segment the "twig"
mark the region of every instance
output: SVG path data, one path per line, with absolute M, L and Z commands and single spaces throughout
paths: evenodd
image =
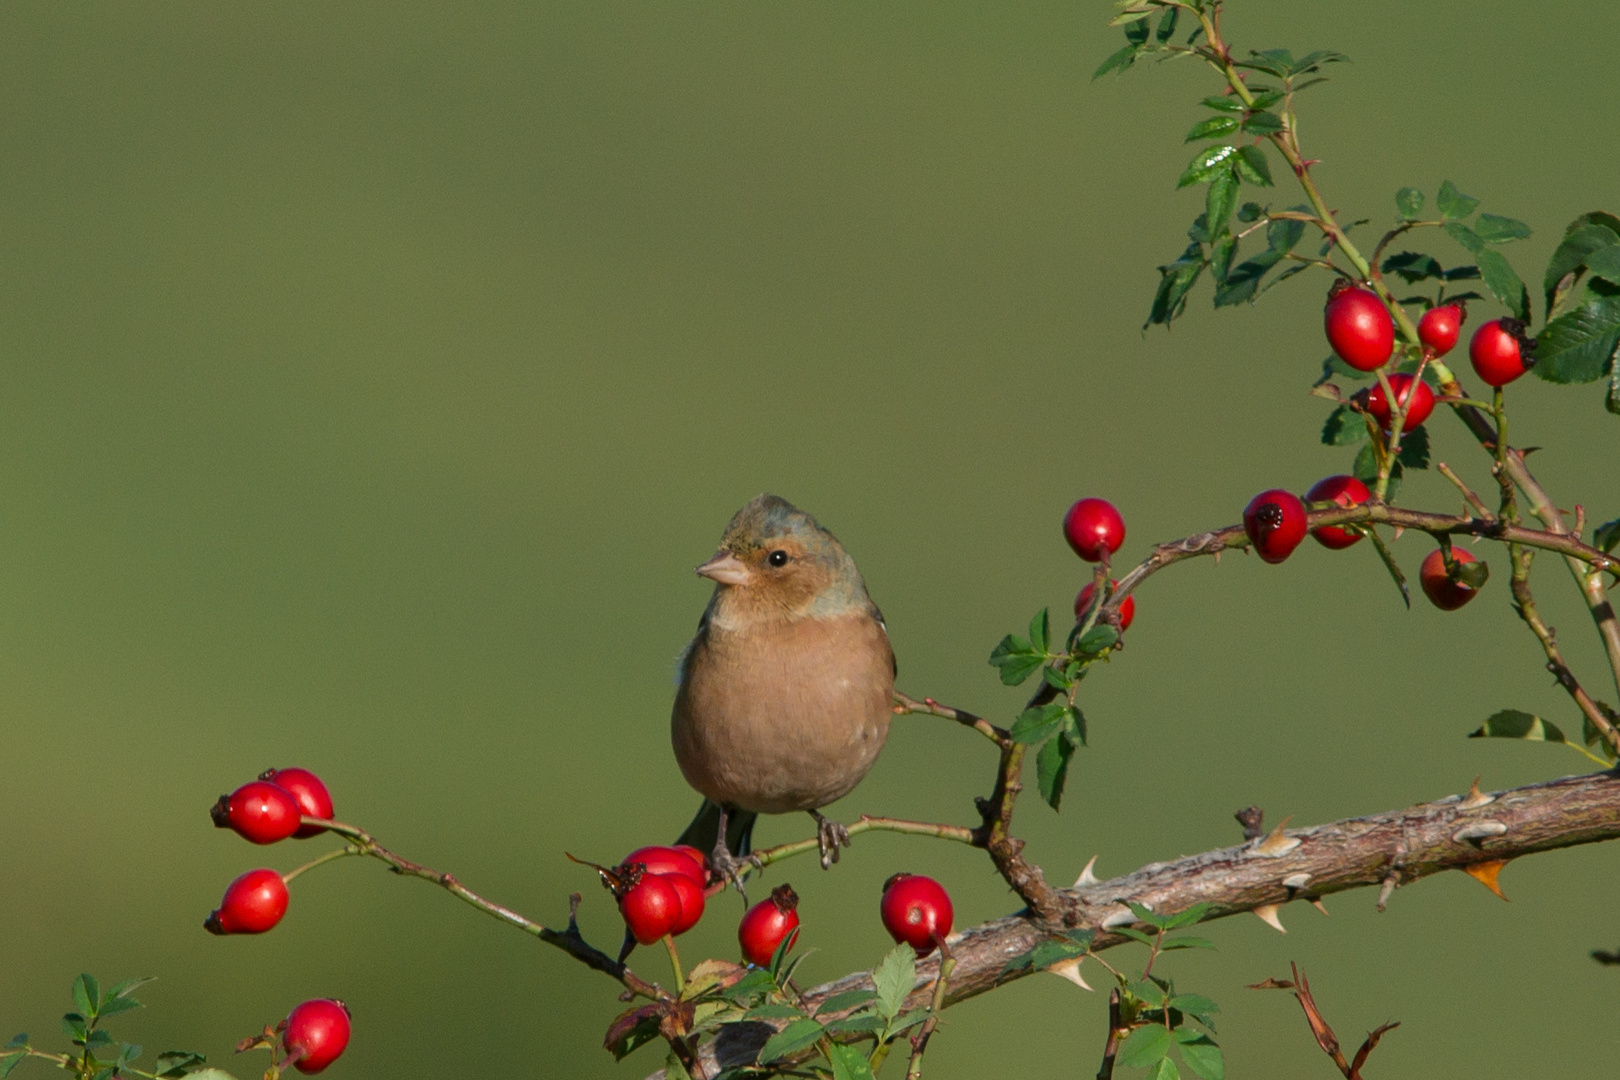
M 914 714 L 930 715 L 952 720 L 974 729 L 999 746 L 1005 745 L 1011 737 L 1007 731 L 974 714 L 943 705 L 931 698 L 926 698 L 919 701 L 897 690 L 893 693 L 896 715 Z
M 937 1026 L 940 1013 L 943 1009 L 950 976 L 956 965 L 956 961 L 945 942 L 936 936 L 935 940 L 941 955 L 940 965 L 935 978 L 928 1016 L 917 1034 L 911 1038 L 913 1049 L 904 1080 L 920 1080 L 923 1057 L 929 1041 Z
M 862 815 L 858 821 L 848 826 L 847 831 L 852 836 L 869 831 L 883 831 L 932 836 L 982 847 L 975 830 L 968 827 Z M 813 837 L 806 840 L 790 842 L 755 852 L 747 861 L 761 868 L 790 857 L 819 850 L 819 840 Z
M 1444 462 L 1438 462 L 1436 466 L 1437 470 L 1457 487 L 1463 495 L 1465 501 L 1474 512 L 1477 517 L 1483 520 L 1487 520 L 1494 517 L 1476 493 Z
M 1385 1034 L 1399 1026 L 1399 1022 L 1388 1022 L 1370 1032 L 1351 1062 L 1345 1059 L 1336 1035 L 1321 1013 L 1315 1002 L 1306 976 L 1291 962 L 1292 980 L 1268 979 L 1262 983 L 1253 985 L 1249 989 L 1291 989 L 1301 1005 L 1318 1045 L 1334 1062 L 1345 1080 L 1361 1080 L 1360 1069 Z
M 1130 1030 L 1124 1025 L 1120 1007 L 1121 995 L 1118 987 L 1110 991 L 1108 1018 L 1108 1034 L 1105 1044 L 1102 1061 L 1097 1076 L 1097 1080 L 1111 1080 L 1119 1045 Z
M 1512 570 L 1511 586 L 1515 610 L 1539 641 L 1547 658 L 1547 668 L 1575 702 L 1592 728 L 1599 732 L 1616 754 L 1620 756 L 1620 733 L 1596 701 L 1585 691 L 1565 662 L 1557 645 L 1554 630 L 1546 625 L 1540 615 L 1529 584 L 1530 568 L 1534 552 L 1511 544 Z

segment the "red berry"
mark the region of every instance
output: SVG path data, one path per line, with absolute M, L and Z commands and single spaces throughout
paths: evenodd
M 738 929 L 738 938 L 744 958 L 750 963 L 763 967 L 768 966 L 783 941 L 797 936 L 800 920 L 797 910 L 798 897 L 788 884 L 775 888 L 768 898 L 756 904 L 745 913 Z
M 880 914 L 885 927 L 897 942 L 909 943 L 920 957 L 934 950 L 936 937 L 942 939 L 950 934 L 954 914 L 949 895 L 937 881 L 925 876 L 901 873 L 891 877 L 885 884 L 880 907 Z
M 1366 502 L 1371 496 L 1371 492 L 1363 482 L 1351 475 L 1336 475 L 1322 479 L 1310 488 L 1305 497 L 1305 502 L 1318 502 L 1331 501 L 1342 507 L 1356 506 Z M 1363 539 L 1363 534 L 1341 526 L 1322 526 L 1311 531 L 1312 536 L 1325 547 L 1336 550 L 1347 548 Z
M 706 904 L 704 887 L 688 875 L 677 873 L 657 875 L 674 887 L 679 899 L 681 913 L 678 920 L 669 932 L 675 935 L 681 935 L 694 927 L 702 917 Z
M 1268 563 L 1279 563 L 1285 560 L 1305 537 L 1308 516 L 1301 500 L 1290 492 L 1279 489 L 1272 489 L 1263 492 L 1253 498 L 1244 511 L 1243 520 L 1245 530 L 1259 556 Z
M 226 889 L 220 907 L 209 916 L 204 925 L 209 932 L 220 935 L 244 933 L 253 934 L 266 932 L 278 924 L 288 908 L 289 894 L 281 874 L 272 869 L 254 869 L 236 878 Z
M 1434 394 L 1427 384 L 1407 374 L 1395 374 L 1387 377 L 1397 400 L 1406 404 L 1406 413 L 1402 427 L 1403 433 L 1410 432 L 1424 422 L 1432 412 L 1434 405 Z M 1385 430 L 1389 429 L 1392 419 L 1392 409 L 1381 383 L 1368 389 L 1364 407 Z
M 650 944 L 671 933 L 682 917 L 681 897 L 676 888 L 664 875 L 645 873 L 620 895 L 618 905 L 627 927 L 638 942 L 644 945 Z
M 1342 282 L 1336 285 L 1325 308 L 1324 323 L 1327 337 L 1334 351 L 1351 367 L 1361 371 L 1372 371 L 1386 363 L 1392 354 L 1395 340 L 1394 325 L 1388 310 L 1376 294 L 1365 288 L 1345 286 Z
M 1135 606 L 1134 594 L 1125 598 L 1118 611 L 1121 632 L 1129 628 L 1134 618 Z M 1078 594 L 1075 603 L 1075 613 L 1077 620 L 1083 618 L 1091 602 L 1093 594 L 1093 583 L 1087 583 Z M 1110 588 L 1117 586 L 1118 582 L 1110 578 Z
M 709 857 L 699 849 L 691 845 L 678 844 L 674 846 L 674 850 L 687 854 L 699 867 L 702 873 L 701 884 L 707 884 L 709 873 Z
M 279 785 L 261 780 L 248 783 L 230 795 L 221 797 L 210 812 L 216 826 L 230 828 L 255 844 L 269 844 L 291 837 L 299 827 L 299 806 L 294 796 Z
M 1456 610 L 1466 604 L 1477 595 L 1477 590 L 1459 581 L 1454 581 L 1448 576 L 1442 549 L 1437 548 L 1424 558 L 1420 568 L 1420 584 L 1424 593 L 1436 607 L 1446 611 Z M 1453 546 L 1452 551 L 1453 558 L 1457 564 L 1473 563 L 1477 560 L 1465 550 Z
M 1083 498 L 1073 504 L 1066 514 L 1063 523 L 1064 535 L 1070 545 L 1084 561 L 1097 562 L 1117 551 L 1125 538 L 1125 524 L 1117 509 L 1108 501 L 1096 498 Z
M 701 888 L 707 884 L 707 874 L 704 861 L 694 858 L 688 851 L 696 849 L 686 849 L 664 846 L 648 846 L 636 850 L 626 856 L 621 865 L 628 867 L 634 864 L 641 864 L 648 874 L 672 874 L 689 878 Z
M 297 1055 L 294 1065 L 301 1073 L 314 1074 L 326 1068 L 342 1054 L 348 1045 L 351 1029 L 349 1010 L 343 1002 L 332 999 L 314 999 L 302 1003 L 293 1009 L 281 1026 L 283 1045 L 287 1053 Z
M 1533 362 L 1525 346 L 1529 344 L 1524 337 L 1524 324 L 1518 320 L 1503 318 L 1484 323 L 1475 333 L 1470 343 L 1469 353 L 1473 368 L 1485 384 L 1500 388 L 1522 376 Z
M 1419 338 L 1431 358 L 1438 358 L 1448 354 L 1458 341 L 1461 327 L 1466 319 L 1466 308 L 1459 302 L 1429 309 L 1421 318 L 1417 327 Z
M 276 784 L 291 793 L 296 800 L 302 815 L 328 820 L 334 817 L 333 801 L 326 786 L 316 774 L 301 768 L 281 769 L 269 769 L 260 775 L 260 779 Z M 321 834 L 325 830 L 318 826 L 302 826 L 293 834 L 295 838 L 310 838 Z

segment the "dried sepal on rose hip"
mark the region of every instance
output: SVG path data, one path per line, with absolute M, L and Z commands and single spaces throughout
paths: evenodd
M 790 885 L 783 884 L 772 891 L 770 896 L 751 907 L 744 915 L 738 927 L 739 946 L 746 961 L 761 967 L 769 966 L 784 941 L 791 943 L 797 935 L 800 924 L 798 909 L 799 898 Z
M 1280 489 L 1270 489 L 1257 495 L 1250 501 L 1243 514 L 1244 528 L 1257 554 L 1268 563 L 1280 563 L 1288 557 L 1304 538 L 1307 528 L 1307 513 L 1301 500 L 1290 492 Z
M 276 784 L 261 779 L 245 784 L 229 795 L 222 795 L 210 811 L 211 817 L 217 827 L 231 829 L 249 841 L 261 845 L 274 843 L 292 837 L 300 827 L 300 808 L 293 794 Z

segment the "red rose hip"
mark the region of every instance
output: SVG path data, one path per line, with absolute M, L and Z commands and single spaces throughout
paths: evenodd
M 1118 609 L 1120 632 L 1128 629 L 1134 619 L 1135 605 L 1134 595 L 1126 597 Z M 1083 618 L 1092 600 L 1094 585 L 1088 582 L 1077 595 L 1074 608 L 1077 621 Z M 1117 586 L 1118 582 L 1110 578 L 1110 588 Z
M 756 904 L 746 912 L 738 928 L 738 938 L 743 956 L 748 962 L 761 967 L 769 966 L 782 942 L 797 936 L 800 920 L 797 910 L 798 897 L 789 885 L 784 884 L 774 889 L 768 898 Z
M 1456 610 L 1469 602 L 1478 594 L 1478 590 L 1460 581 L 1453 581 L 1448 574 L 1442 549 L 1438 548 L 1425 557 L 1420 568 L 1420 584 L 1423 592 L 1437 608 L 1446 611 Z M 1473 563 L 1478 560 L 1462 548 L 1452 547 L 1453 560 L 1459 565 Z
M 627 927 L 639 944 L 646 945 L 655 942 L 672 932 L 682 919 L 681 899 L 676 887 L 665 876 L 656 874 L 643 874 L 619 896 L 618 905 Z
M 680 902 L 680 916 L 669 932 L 674 935 L 681 935 L 694 927 L 702 917 L 706 904 L 704 886 L 685 874 L 673 873 L 657 875 L 674 888 Z
M 1393 323 L 1389 312 L 1377 295 L 1368 289 L 1346 285 L 1341 281 L 1335 285 L 1325 309 L 1324 326 L 1330 345 L 1345 363 L 1359 371 L 1372 371 L 1384 365 L 1392 355 L 1395 337 Z
M 1407 374 L 1388 375 L 1388 381 L 1397 401 L 1406 404 L 1406 413 L 1402 425 L 1402 433 L 1410 432 L 1423 423 L 1431 414 L 1434 406 L 1434 394 L 1427 384 Z M 1393 418 L 1393 409 L 1381 383 L 1368 389 L 1364 407 L 1386 432 L 1390 429 Z
M 893 876 L 885 883 L 879 911 L 884 925 L 896 942 L 909 943 L 919 956 L 925 956 L 935 948 L 936 938 L 943 939 L 949 935 L 954 915 L 952 904 L 946 891 L 936 880 L 925 876 L 901 873 Z
M 1290 492 L 1279 489 L 1270 489 L 1254 497 L 1243 512 L 1243 523 L 1247 534 L 1257 554 L 1266 562 L 1275 564 L 1284 561 L 1305 537 L 1308 516 L 1301 500 Z
M 283 1047 L 289 1055 L 295 1055 L 294 1065 L 301 1073 L 312 1074 L 322 1071 L 340 1056 L 347 1047 L 351 1033 L 350 1014 L 343 1002 L 332 999 L 316 999 L 303 1002 L 292 1010 L 281 1026 Z
M 334 817 L 333 800 L 326 786 L 316 774 L 301 768 L 267 769 L 259 778 L 282 787 L 294 796 L 302 815 L 328 820 Z M 309 838 L 319 835 L 325 831 L 321 826 L 300 826 L 293 834 L 294 838 Z
M 1336 475 L 1322 479 L 1310 488 L 1305 497 L 1306 502 L 1333 502 L 1340 506 L 1349 507 L 1365 503 L 1371 496 L 1371 492 L 1363 482 L 1351 475 Z M 1320 543 L 1329 549 L 1340 550 L 1351 546 L 1363 539 L 1363 534 L 1343 526 L 1323 526 L 1311 531 L 1311 535 Z
M 1488 321 L 1476 331 L 1470 343 L 1469 352 L 1472 365 L 1481 380 L 1493 387 L 1501 387 L 1523 375 L 1533 363 L 1531 344 L 1524 336 L 1524 325 L 1520 320 L 1506 318 Z
M 696 849 L 661 846 L 648 846 L 635 850 L 624 858 L 622 865 L 627 867 L 636 864 L 642 865 L 647 873 L 683 876 L 693 881 L 701 888 L 707 883 L 706 863 L 689 853 Z
M 249 871 L 236 878 L 226 889 L 220 907 L 209 916 L 204 925 L 208 931 L 217 935 L 264 933 L 278 924 L 288 908 L 289 892 L 282 877 L 276 870 L 264 868 Z
M 1071 506 L 1064 517 L 1063 526 L 1064 535 L 1073 550 L 1085 561 L 1097 562 L 1117 551 L 1123 542 L 1126 531 L 1122 516 L 1110 502 L 1097 498 L 1082 498 Z
M 1454 348 L 1459 338 L 1461 328 L 1466 319 L 1466 310 L 1462 302 L 1430 308 L 1421 318 L 1417 328 L 1420 341 L 1431 358 L 1443 357 Z
M 222 796 L 210 812 L 216 826 L 231 829 L 255 844 L 271 844 L 292 836 L 300 826 L 300 810 L 294 795 L 278 785 L 261 780 L 248 783 L 227 796 Z

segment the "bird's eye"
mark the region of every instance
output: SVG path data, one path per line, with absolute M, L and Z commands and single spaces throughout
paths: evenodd
M 777 550 L 771 552 L 768 556 L 767 560 L 770 566 L 779 568 L 787 564 L 790 557 L 784 550 Z

